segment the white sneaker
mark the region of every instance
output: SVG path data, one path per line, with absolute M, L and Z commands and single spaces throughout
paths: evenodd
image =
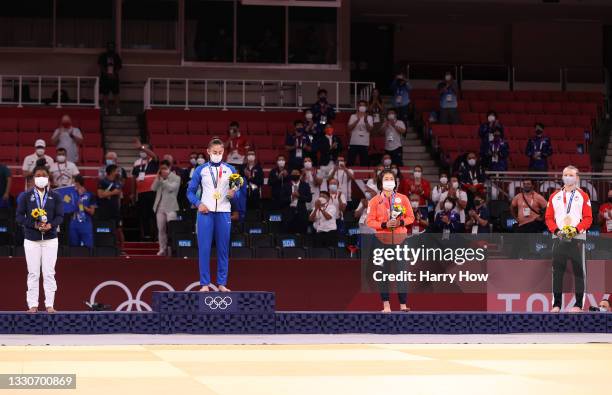
M 159 250 L 156 255 L 159 256 L 164 256 L 166 255 L 165 251 L 161 250 Z

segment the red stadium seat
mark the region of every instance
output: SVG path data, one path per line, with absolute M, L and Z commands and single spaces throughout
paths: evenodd
M 226 136 L 227 134 L 229 124 L 228 122 L 218 121 L 209 121 L 208 124 L 208 134 L 213 135 L 222 136 Z
M 544 113 L 549 114 L 561 114 L 562 112 L 562 106 L 560 102 L 545 102 L 544 101 L 543 106 Z
M 451 125 L 438 124 L 434 124 L 433 126 L 432 124 L 432 134 L 437 137 L 451 137 L 452 134 L 451 129 Z
M 573 140 L 583 141 L 584 139 L 584 133 L 585 129 L 580 127 L 567 127 L 565 128 L 566 132 L 565 135 L 566 135 L 568 139 Z
M 174 135 L 182 134 L 186 134 L 187 132 L 187 122 L 185 121 L 168 121 L 168 133 Z
M 154 149 L 165 148 L 166 148 L 170 147 L 170 138 L 167 137 L 169 136 L 158 134 L 151 134 L 149 139 L 149 143 L 153 146 Z
M 531 114 L 515 114 L 515 116 L 517 120 L 517 124 L 520 126 L 526 126 L 533 127 L 535 124 L 535 116 Z
M 193 135 L 196 134 L 206 134 L 207 130 L 207 126 L 206 122 L 202 121 L 188 121 L 188 123 L 187 128 L 189 133 Z
M 158 121 L 150 120 L 152 121 L 148 121 L 148 125 L 147 125 L 149 133 L 152 134 L 165 134 L 167 131 L 167 122 L 165 121 Z
M 510 101 L 508 110 L 513 113 L 518 114 L 526 113 L 526 107 L 525 102 L 519 101 L 514 101 L 516 102 L 511 102 Z
M 533 91 L 529 93 L 531 94 L 531 100 L 536 101 L 544 102 L 548 102 L 551 101 L 551 97 L 549 92 L 543 91 Z
M 557 141 L 552 144 L 554 144 L 553 149 L 554 149 L 558 152 L 564 154 L 576 154 L 577 152 L 577 144 L 579 144 L 575 141 L 568 141 L 564 140 L 566 141 Z
M 572 115 L 576 115 L 581 114 L 582 110 L 581 109 L 580 103 L 571 102 L 567 102 L 562 104 L 562 109 L 564 114 Z
M 490 110 L 490 107 L 488 102 L 484 101 L 471 101 L 470 104 L 470 108 L 472 112 L 481 113 L 485 113 Z
M 569 127 L 574 126 L 574 119 L 572 115 L 557 115 L 555 118 L 555 125 L 562 127 Z
M 40 119 L 39 122 L 39 129 L 42 134 L 46 134 L 53 133 L 58 127 L 58 121 L 55 119 L 48 118 L 46 119 Z
M 533 128 L 525 127 L 516 127 L 506 128 L 505 133 L 505 137 L 506 139 L 515 140 L 521 140 L 528 139 L 532 133 Z
M 13 146 L 4 146 L 0 147 L 0 162 L 3 162 L 9 164 L 13 164 L 18 163 L 18 149 L 16 145 L 11 145 Z
M 592 130 L 592 120 L 590 116 L 586 115 L 576 115 L 572 117 L 572 122 L 573 124 L 569 126 L 579 126 L 584 128 L 588 130 Z
M 526 102 L 531 101 L 533 100 L 531 91 L 515 91 L 514 94 L 514 100 L 516 100 Z
M 247 125 L 248 134 L 253 135 L 266 135 L 268 130 L 268 126 L 266 122 L 260 121 L 250 121 Z
M 20 132 L 19 135 L 20 146 L 26 146 L 33 151 L 33 147 L 36 140 L 39 139 L 45 136 L 41 136 L 39 132 Z M 45 140 L 47 143 L 49 146 L 50 140 L 51 139 L 47 137 Z
M 98 147 L 84 147 L 82 151 L 81 160 L 83 163 L 88 165 L 99 164 L 103 157 L 103 152 L 102 148 Z
M 570 156 L 570 163 L 577 167 L 581 170 L 587 170 L 587 171 L 591 169 L 591 165 L 590 158 L 588 154 L 573 154 L 571 155 Z
M 556 125 L 556 119 L 559 115 L 552 115 L 548 113 L 546 114 L 535 115 L 535 122 L 542 123 L 545 127 L 552 126 Z
M 598 104 L 596 103 L 591 103 L 585 102 L 587 103 L 580 103 L 580 113 L 586 115 L 588 115 L 592 117 L 596 117 L 598 113 Z
M 532 114 L 541 114 L 544 112 L 543 107 L 543 103 L 541 102 L 526 102 L 525 105 L 526 112 Z
M 496 94 L 496 100 L 503 101 L 511 101 L 515 100 L 514 93 L 515 92 L 509 91 L 497 91 Z
M 17 119 L 11 118 L 3 118 L 5 119 L 0 118 L 0 132 L 9 131 L 14 132 L 18 130 L 18 123 Z
M 172 135 L 170 139 L 170 145 L 174 147 L 181 148 L 190 147 L 194 146 L 193 136 L 185 134 L 175 134 L 177 135 Z
M 15 146 L 15 147 L 19 145 L 19 134 L 18 132 L 14 132 L 6 131 L 7 132 L 2 132 L 0 135 L 0 145 L 4 147 L 0 148 L 0 151 L 6 148 L 5 146 Z
M 100 133 L 100 124 L 99 120 L 87 119 L 81 120 L 80 127 L 80 130 L 81 128 L 83 134 Z
M 19 128 L 20 132 L 38 132 L 39 130 L 39 124 L 37 119 L 32 119 L 27 118 L 23 119 L 19 119 Z
M 452 135 L 457 138 L 472 138 L 478 136 L 478 125 L 452 125 L 451 129 L 452 131 Z
M 267 129 L 270 134 L 278 135 L 282 135 L 286 133 L 287 131 L 287 124 L 284 122 L 268 122 Z
M 518 154 L 520 155 L 514 155 L 510 156 L 511 168 L 511 169 L 516 170 L 527 170 L 529 165 L 529 159 L 526 155 L 522 155 Z
M 516 114 L 511 114 L 507 113 L 499 116 L 500 120 L 504 126 L 516 126 L 518 125 L 518 121 L 515 115 Z
M 545 128 L 545 134 L 550 137 L 553 141 L 553 144 L 555 140 L 561 140 L 565 139 L 565 128 L 561 127 L 549 127 Z

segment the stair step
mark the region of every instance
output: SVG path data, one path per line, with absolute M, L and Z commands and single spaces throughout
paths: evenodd
M 138 128 L 130 129 L 121 129 L 109 128 L 105 128 L 104 131 L 105 135 L 117 135 L 126 136 L 139 137 L 140 135 L 140 131 Z
M 118 135 L 108 135 L 106 139 L 104 139 L 108 142 L 121 142 L 129 144 L 133 144 L 134 142 L 134 136 Z
M 420 165 L 426 167 L 430 167 L 437 168 L 437 166 L 435 162 L 431 159 L 422 159 L 422 160 L 409 157 L 405 158 L 404 158 L 403 162 L 405 166 L 409 166 Z
M 139 126 L 138 122 L 127 121 L 123 122 L 113 121 L 115 122 L 104 122 L 104 126 L 110 128 L 138 128 Z
M 403 151 L 406 155 L 406 153 L 425 153 L 427 147 L 422 145 L 406 145 L 403 147 Z
M 108 122 L 123 122 L 127 121 L 136 122 L 138 121 L 138 116 L 134 115 L 104 115 L 103 117 L 103 121 Z
M 404 152 L 403 158 L 406 160 L 425 160 L 423 161 L 431 160 L 431 157 L 429 153 L 425 152 Z

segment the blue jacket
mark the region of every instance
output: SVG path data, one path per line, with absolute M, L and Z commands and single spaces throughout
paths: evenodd
M 549 157 L 553 154 L 552 147 L 549 137 L 537 136 L 533 138 L 530 138 L 527 144 L 525 152 L 528 157 L 529 155 L 529 170 L 547 170 L 548 157 Z M 540 153 L 540 158 L 538 159 L 533 158 L 533 155 L 538 152 Z
M 47 222 L 52 225 L 51 229 L 45 233 L 40 232 L 35 226 L 35 220 L 31 215 L 32 210 L 38 208 L 34 189 L 23 193 L 18 197 L 16 215 L 16 222 L 23 227 L 25 239 L 33 241 L 52 239 L 57 237 L 57 227 L 62 224 L 64 219 L 64 211 L 63 202 L 59 194 L 54 191 L 49 190 L 47 200 L 44 207 L 47 214 Z

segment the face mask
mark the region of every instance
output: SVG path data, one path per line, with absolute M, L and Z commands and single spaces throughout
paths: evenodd
M 190 158 L 190 164 L 193 166 L 195 166 L 197 162 L 197 159 L 195 158 Z
M 441 177 L 440 179 L 440 183 L 443 184 L 447 184 L 448 180 L 448 178 L 446 177 Z
M 45 188 L 48 184 L 48 178 L 46 177 L 35 177 L 34 180 L 36 187 L 41 188 Z
M 299 181 L 300 177 L 299 175 L 291 175 L 290 178 L 293 181 Z
M 105 162 L 107 166 L 110 165 L 116 164 L 114 163 L 116 162 L 112 159 L 106 159 Z
M 366 200 L 370 200 L 372 198 L 372 194 L 369 192 L 365 192 L 365 195 L 364 193 Z
M 530 186 L 528 187 L 523 187 L 523 192 L 527 193 L 531 192 L 533 188 Z
M 394 175 L 397 175 L 398 171 L 398 170 L 397 168 L 393 168 L 391 169 Z
M 392 162 L 391 159 L 384 159 L 383 161 L 383 165 L 386 167 L 389 167 L 390 166 Z
M 538 130 L 536 129 L 535 133 L 537 136 L 541 136 L 543 134 L 543 130 Z
M 474 201 L 475 206 L 479 206 L 483 203 L 482 200 L 477 199 L 475 200 Z
M 496 119 L 494 115 L 489 115 L 488 117 L 488 121 L 491 123 L 493 123 L 495 120 Z
M 247 155 L 247 160 L 250 162 L 254 162 L 255 160 L 255 155 Z
M 569 186 L 573 186 L 576 182 L 576 177 L 574 176 L 563 176 L 563 181 L 565 185 Z
M 411 201 L 411 207 L 415 209 L 418 208 L 419 204 L 419 201 Z
M 458 189 L 459 187 L 459 183 L 457 182 L 452 182 L 451 186 L 455 189 Z
M 62 127 L 66 129 L 70 128 L 71 127 L 71 123 L 69 122 L 62 122 Z
M 300 127 L 296 128 L 296 133 L 298 134 L 302 134 L 304 132 L 304 128 L 303 127 Z
M 468 164 L 471 166 L 475 166 L 476 162 L 476 160 L 474 159 L 468 159 Z
M 383 190 L 389 191 L 392 191 L 395 187 L 395 181 L 391 180 L 386 180 L 385 182 L 384 180 L 382 184 Z
M 341 167 L 345 165 L 345 162 L 343 161 L 338 161 L 338 166 Z
M 43 148 L 37 148 L 36 151 L 35 151 L 38 156 L 43 156 L 45 152 L 45 149 Z
M 304 162 L 304 168 L 309 169 L 313 168 L 312 167 L 312 162 Z
M 416 171 L 413 173 L 415 178 L 420 178 L 422 176 L 422 172 L 418 171 Z
M 285 166 L 285 162 L 284 160 L 281 160 L 277 161 L 278 168 L 279 167 L 281 168 Z
M 330 184 L 329 187 L 329 191 L 333 193 L 336 192 L 337 192 L 338 188 L 339 187 L 335 184 Z
M 395 120 L 396 117 L 395 114 L 388 114 L 388 120 L 392 121 Z
M 599 309 L 601 312 L 606 312 L 608 311 L 606 307 L 600 306 Z
M 311 120 L 313 118 L 313 114 L 311 113 L 307 113 L 305 116 L 306 119 Z
M 327 100 L 325 95 L 321 95 L 319 98 L 320 101 L 322 102 L 326 102 L 326 100 Z
M 367 108 L 365 106 L 361 106 L 358 108 L 359 112 L 364 113 L 365 113 Z
M 66 156 L 62 155 L 58 155 L 57 158 L 57 162 L 62 163 L 64 163 L 66 159 Z
M 146 159 L 148 155 L 147 154 L 146 152 L 140 152 L 139 155 L 141 159 Z
M 198 158 L 196 162 L 197 162 L 198 165 L 201 165 L 205 163 L 205 159 L 203 158 Z
M 221 162 L 222 158 L 222 154 L 211 154 L 210 157 L 211 162 L 213 163 L 217 163 Z
M 446 81 L 451 81 L 452 77 L 451 75 L 446 75 L 445 78 Z
M 447 202 L 444 204 L 444 208 L 448 211 L 452 209 L 453 208 L 453 204 L 451 202 Z

